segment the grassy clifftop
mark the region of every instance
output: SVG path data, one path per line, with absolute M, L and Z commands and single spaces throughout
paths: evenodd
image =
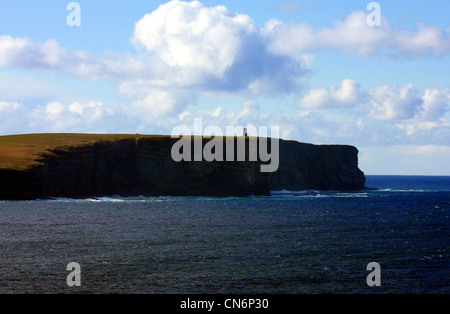
M 0 169 L 7 169 L 23 171 L 42 164 L 42 156 L 50 154 L 55 150 L 62 150 L 91 145 L 101 142 L 112 142 L 121 140 L 132 139 L 136 140 L 142 138 L 150 138 L 156 140 L 168 140 L 170 136 L 155 135 L 107 134 L 84 134 L 57 133 L 53 134 L 30 134 L 20 135 L 0 136 Z

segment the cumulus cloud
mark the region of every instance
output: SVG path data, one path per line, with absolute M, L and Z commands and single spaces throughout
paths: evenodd
M 281 95 L 300 91 L 310 69 L 315 52 L 321 49 L 336 49 L 359 54 L 370 54 L 387 47 L 399 52 L 417 56 L 427 54 L 444 55 L 450 51 L 450 38 L 445 30 L 421 24 L 416 32 L 394 29 L 384 17 L 381 27 L 371 27 L 366 24 L 367 12 L 353 12 L 344 20 L 335 22 L 333 26 L 317 29 L 306 23 L 286 23 L 270 19 L 262 29 L 248 15 L 231 12 L 225 6 L 207 7 L 198 1 L 188 2 L 173 0 L 162 5 L 136 22 L 132 42 L 137 47 L 141 48 L 136 55 L 126 54 L 112 54 L 102 57 L 95 57 L 84 51 L 71 51 L 61 46 L 53 39 L 37 43 L 25 38 L 16 38 L 9 36 L 0 36 L 0 66 L 30 69 L 50 69 L 91 80 L 112 80 L 118 84 L 120 93 L 126 96 L 137 97 L 143 101 L 149 94 L 146 90 L 160 89 L 181 91 L 186 89 L 212 93 L 224 93 L 228 95 Z M 323 98 L 317 105 L 334 99 L 333 91 L 315 90 L 309 95 L 314 99 Z M 290 1 L 281 1 L 278 5 L 288 5 L 297 3 Z
M 370 114 L 372 118 L 383 120 L 391 120 L 395 119 L 400 120 L 408 119 L 423 120 L 436 120 L 444 116 L 449 107 L 450 94 L 449 89 L 444 89 L 430 88 L 420 91 L 416 89 L 410 84 L 403 86 L 392 86 L 386 85 L 373 88 L 368 91 L 368 98 Z
M 299 101 L 298 106 L 303 109 L 340 109 L 344 111 L 348 109 L 362 113 L 367 112 L 369 119 L 382 120 L 416 120 L 433 121 L 442 118 L 449 109 L 450 93 L 450 89 L 428 88 L 421 91 L 415 88 L 410 84 L 402 86 L 396 86 L 386 85 L 374 87 L 366 91 L 362 91 L 358 83 L 349 79 L 340 82 L 339 87 L 333 85 L 328 89 L 312 89 L 305 94 Z
M 276 20 L 271 20 L 266 23 L 264 33 L 269 42 L 269 49 L 274 53 L 286 55 L 291 55 L 302 52 L 307 52 L 316 51 L 322 49 L 335 49 L 362 54 L 369 54 L 375 52 L 381 42 L 387 38 L 390 27 L 387 20 L 383 19 L 382 27 L 371 27 L 367 25 L 367 14 L 363 12 L 353 12 L 343 21 L 337 21 L 333 27 L 328 27 L 318 30 L 306 23 L 286 23 Z M 285 44 L 289 41 L 289 45 Z
M 446 32 L 440 28 L 424 24 L 425 23 L 418 23 L 418 30 L 414 32 L 403 30 L 396 30 L 392 35 L 391 41 L 393 46 L 395 46 L 398 50 L 417 56 L 429 54 L 434 54 L 438 56 L 442 56 L 448 54 L 450 51 L 450 33 Z
M 421 99 L 419 91 L 413 88 L 412 84 L 400 87 L 386 85 L 373 88 L 368 91 L 370 116 L 376 119 L 384 120 L 401 119 L 409 119 L 414 117 L 421 103 Z
M 206 7 L 198 1 L 188 2 L 174 0 L 162 5 L 152 12 L 146 15 L 136 23 L 132 41 L 136 46 L 141 48 L 136 55 L 111 53 L 102 57 L 96 57 L 85 51 L 71 51 L 63 47 L 54 38 L 43 42 L 35 42 L 26 38 L 16 38 L 9 36 L 0 36 L 0 66 L 20 68 L 28 70 L 40 69 L 51 70 L 90 80 L 108 80 L 117 83 L 120 94 L 131 97 L 138 97 L 143 104 L 151 91 L 163 89 L 169 91 L 195 90 L 201 92 L 235 94 L 279 94 L 288 93 L 298 90 L 309 70 L 313 58 L 312 54 L 298 54 L 294 56 L 282 56 L 268 51 L 266 39 L 262 34 L 261 30 L 249 16 L 227 10 L 224 6 Z
M 24 106 L 20 104 L 15 102 L 10 102 L 0 101 L 0 112 L 5 112 L 11 110 L 16 110 L 23 107 Z
M 18 38 L 5 35 L 0 36 L 0 67 L 6 67 L 19 68 L 29 70 L 41 69 L 48 70 L 53 70 L 68 74 L 76 77 L 80 77 L 91 80 L 113 80 L 118 81 L 131 78 L 136 79 L 154 77 L 154 72 L 159 73 L 163 70 L 155 60 L 141 56 L 135 56 L 120 54 L 112 55 L 102 58 L 95 57 L 84 51 L 71 51 L 63 47 L 54 39 L 49 39 L 44 42 L 34 42 L 27 38 Z
M 36 107 L 32 109 L 28 109 L 24 118 L 27 122 L 27 132 L 98 132 L 107 131 L 111 132 L 112 129 L 120 123 L 119 112 L 114 111 L 113 108 L 106 106 L 101 102 L 94 101 L 88 102 L 79 102 L 65 103 L 57 101 L 52 101 L 44 105 Z
M 223 76 L 224 72 L 232 66 L 237 59 L 239 51 L 246 37 L 256 33 L 257 29 L 253 21 L 249 16 L 228 11 L 224 6 L 210 7 L 204 7 L 199 1 L 185 2 L 174 0 L 162 5 L 156 10 L 144 16 L 136 25 L 133 40 L 136 44 L 141 45 L 152 51 L 169 65 L 183 68 L 188 67 L 203 71 L 217 77 Z
M 248 15 L 235 13 L 223 6 L 207 7 L 198 1 L 188 2 L 173 0 L 162 5 L 136 22 L 132 41 L 144 54 L 133 55 L 125 54 L 95 57 L 84 51 L 71 51 L 63 47 L 54 39 L 36 43 L 26 38 L 16 38 L 6 35 L 0 36 L 0 66 L 30 69 L 53 69 L 91 80 L 114 80 L 122 87 L 126 86 L 147 85 L 154 88 L 196 89 L 200 91 L 215 92 L 265 94 L 281 94 L 297 91 L 309 70 L 314 52 L 323 49 L 334 49 L 365 55 L 387 48 L 407 55 L 420 56 L 430 54 L 441 56 L 450 53 L 450 36 L 447 31 L 421 23 L 416 31 L 394 29 L 383 16 L 381 27 L 371 27 L 366 24 L 367 12 L 352 12 L 345 20 L 336 21 L 333 26 L 316 29 L 307 23 L 287 23 L 270 19 L 262 29 Z M 281 1 L 277 4 L 282 7 L 298 5 L 298 1 Z
M 182 92 L 174 93 L 159 89 L 153 89 L 155 90 L 147 91 L 148 93 L 144 98 L 134 101 L 131 106 L 130 111 L 136 115 L 139 119 L 145 123 L 153 122 L 157 119 L 179 112 L 183 108 L 188 106 L 193 101 L 193 97 L 192 93 Z
M 317 29 L 306 23 L 286 23 L 276 20 L 268 21 L 263 32 L 269 43 L 269 48 L 271 52 L 284 55 L 294 55 L 298 53 L 312 52 L 324 49 L 334 49 L 353 54 L 368 55 L 385 50 L 401 55 L 417 57 L 428 55 L 442 56 L 450 53 L 450 34 L 444 30 L 439 28 L 420 23 L 416 31 L 408 31 L 392 27 L 386 18 L 382 16 L 381 27 L 372 27 L 367 24 L 367 12 L 356 11 L 348 15 L 345 20 L 337 20 L 333 26 Z
M 137 22 L 132 41 L 136 46 L 144 48 L 168 65 L 172 78 L 177 76 L 178 80 L 168 79 L 183 88 L 195 87 L 201 90 L 214 91 L 238 92 L 243 91 L 254 93 L 289 92 L 298 87 L 299 79 L 303 77 L 307 71 L 305 66 L 307 58 L 282 56 L 273 54 L 267 51 L 265 39 L 262 35 L 260 30 L 249 16 L 229 11 L 224 6 L 206 7 L 198 1 L 188 2 L 174 0 L 160 6 Z
M 5 35 L 0 36 L 0 66 L 12 66 L 24 68 L 52 68 L 60 66 L 67 57 L 68 52 L 58 44 L 56 40 L 50 39 L 42 43 L 35 44 L 31 40 L 24 38 L 16 38 Z
M 433 89 L 427 89 L 422 97 L 423 102 L 422 107 L 418 112 L 417 116 L 425 120 L 435 120 L 441 118 L 446 112 L 449 108 L 450 94 L 450 89 L 439 90 L 435 88 Z
M 307 109 L 320 108 L 339 108 L 349 106 L 354 106 L 361 102 L 363 97 L 360 90 L 360 85 L 356 82 L 349 79 L 344 79 L 340 84 L 339 88 L 336 87 L 336 85 L 331 85 L 330 90 L 322 89 L 313 89 L 308 92 L 304 97 L 300 99 L 299 103 L 299 107 Z

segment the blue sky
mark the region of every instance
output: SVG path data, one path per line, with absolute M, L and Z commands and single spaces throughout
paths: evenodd
M 360 151 L 360 168 L 367 174 L 450 175 L 450 112 L 450 25 L 448 17 L 449 1 L 377 1 L 381 9 L 381 26 L 370 27 L 366 22 L 368 1 L 227 0 L 181 1 L 158 1 L 80 0 L 81 26 L 67 26 L 67 0 L 7 0 L 0 3 L 0 134 L 48 132 L 74 132 L 168 134 L 177 125 L 192 126 L 194 118 L 202 118 L 204 125 L 280 126 L 282 138 L 321 144 L 354 144 Z

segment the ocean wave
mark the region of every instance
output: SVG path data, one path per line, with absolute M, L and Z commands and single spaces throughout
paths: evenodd
M 91 197 L 89 198 L 76 198 L 56 197 L 48 199 L 38 199 L 35 201 L 56 202 L 64 202 L 62 203 L 71 202 L 81 202 L 104 203 L 117 203 L 133 201 L 138 202 L 147 201 L 151 199 L 143 196 L 133 197 L 123 197 L 118 195 L 116 196 Z
M 269 196 L 257 196 L 253 195 L 245 197 L 229 196 L 231 197 L 193 196 L 142 196 L 124 197 L 119 195 L 96 197 L 92 197 L 81 199 L 58 197 L 47 199 L 38 199 L 34 201 L 53 202 L 61 202 L 65 203 L 70 202 L 110 203 L 151 202 L 159 202 L 179 200 L 186 201 L 186 200 L 197 201 L 226 201 L 244 199 L 270 199 L 281 198 L 285 199 L 318 198 L 364 198 L 381 194 L 402 193 L 419 193 L 436 192 L 435 190 L 415 189 L 399 189 L 383 188 L 383 189 L 364 191 L 353 192 L 331 191 L 309 190 L 291 191 L 293 190 L 283 190 L 271 191 Z
M 325 198 L 348 197 L 365 197 L 369 196 L 367 192 L 348 192 L 326 191 L 310 190 L 296 191 L 292 191 L 282 190 L 280 191 L 271 191 L 272 197 L 281 197 L 304 198 Z
M 398 193 L 405 192 L 438 192 L 442 191 L 440 190 L 415 189 L 395 189 L 388 188 L 384 189 L 379 189 L 374 192 L 390 192 L 395 193 L 400 192 Z M 444 191 L 446 190 L 441 190 Z

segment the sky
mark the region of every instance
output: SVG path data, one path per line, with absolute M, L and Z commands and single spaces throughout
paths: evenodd
M 77 6 L 66 0 L 5 0 L 0 2 L 0 135 L 35 133 L 111 133 L 170 134 L 176 126 L 185 125 L 193 129 L 194 118 L 202 118 L 203 126 L 216 125 L 225 130 L 226 126 L 279 126 L 281 138 L 316 144 L 346 144 L 358 147 L 360 169 L 370 175 L 450 175 L 450 18 L 450 2 L 441 0 L 419 1 L 376 1 L 348 0 L 344 1 L 322 0 L 205 0 L 201 1 L 85 0 L 74 1 Z

